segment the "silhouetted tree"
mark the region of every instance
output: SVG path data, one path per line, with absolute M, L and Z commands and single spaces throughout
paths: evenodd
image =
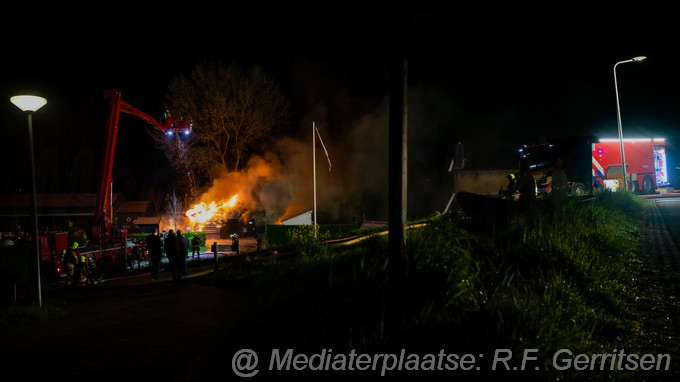
M 282 91 L 275 82 L 272 75 L 265 73 L 261 66 L 254 64 L 246 68 L 236 65 L 227 67 L 217 63 L 205 63 L 196 65 L 189 75 L 175 77 L 168 88 L 165 105 L 174 119 L 191 118 L 193 125 L 193 131 L 189 137 L 179 137 L 184 145 L 178 145 L 176 140 L 153 134 L 154 139 L 163 149 L 171 163 L 183 174 L 185 166 L 190 162 L 194 179 L 198 185 L 205 185 L 225 171 L 238 171 L 244 166 L 250 153 L 261 151 L 267 141 L 277 135 L 287 130 L 290 124 L 290 105 Z M 186 157 L 182 158 L 182 149 L 186 149 Z
M 167 210 L 172 222 L 173 228 L 176 232 L 178 223 L 181 223 L 181 218 L 184 212 L 184 206 L 180 198 L 177 197 L 175 190 L 173 190 L 172 194 L 167 196 Z

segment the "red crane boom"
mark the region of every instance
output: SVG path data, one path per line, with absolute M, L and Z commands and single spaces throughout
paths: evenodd
M 112 216 L 111 195 L 113 165 L 118 131 L 118 126 L 121 112 L 129 114 L 142 119 L 155 128 L 165 133 L 170 132 L 190 132 L 192 128 L 190 120 L 180 119 L 180 121 L 175 121 L 167 115 L 162 119 L 156 119 L 143 112 L 125 101 L 121 99 L 121 92 L 117 90 L 108 90 L 103 93 L 108 102 L 108 109 L 105 141 L 102 154 L 102 165 L 100 175 L 101 179 L 98 188 L 96 207 L 93 222 L 93 235 L 92 240 L 99 243 L 106 243 L 110 241 Z

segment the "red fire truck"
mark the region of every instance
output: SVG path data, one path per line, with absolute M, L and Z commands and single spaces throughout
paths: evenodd
M 126 241 L 127 231 L 123 228 L 120 233 L 122 243 L 114 243 L 112 228 L 113 214 L 111 201 L 112 174 L 119 122 L 121 113 L 127 113 L 143 120 L 148 124 L 166 134 L 179 133 L 188 134 L 192 129 L 192 122 L 190 118 L 180 118 L 174 121 L 167 112 L 163 118 L 155 119 L 121 99 L 121 92 L 117 90 L 107 90 L 104 95 L 108 102 L 108 111 L 105 142 L 103 148 L 103 153 L 97 202 L 92 222 L 92 236 L 89 244 L 100 247 L 91 249 L 97 257 L 108 257 L 110 262 L 117 263 L 122 260 L 121 255 L 128 250 Z
M 111 199 L 112 174 L 120 114 L 125 113 L 135 116 L 145 121 L 150 125 L 164 133 L 187 133 L 191 131 L 192 124 L 190 119 L 181 118 L 175 122 L 168 114 L 162 119 L 155 119 L 121 99 L 121 92 L 113 89 L 103 93 L 109 104 L 107 121 L 106 138 L 103 150 L 101 173 L 96 207 L 92 224 L 93 228 L 92 244 L 109 243 L 111 239 L 111 222 L 113 221 Z
M 545 197 L 552 192 L 552 181 L 557 159 L 561 157 L 568 182 L 567 188 L 570 195 L 589 193 L 594 189 L 620 189 L 623 179 L 620 143 L 619 139 L 598 139 L 592 136 L 549 138 L 538 144 L 523 146 L 520 150 L 520 161 L 530 169 L 537 183 L 538 197 Z M 669 186 L 665 140 L 661 138 L 652 139 L 623 139 L 626 170 L 627 191 L 644 194 L 652 194 L 662 187 Z
M 108 264 L 115 264 L 120 262 L 124 256 L 120 256 L 130 250 L 126 239 L 127 231 L 122 229 L 119 235 L 121 239 L 118 243 L 113 238 L 112 226 L 113 216 L 111 194 L 113 168 L 120 114 L 125 113 L 132 115 L 145 121 L 150 125 L 164 133 L 187 133 L 191 131 L 192 125 L 190 118 L 181 118 L 175 121 L 167 115 L 160 119 L 155 119 L 121 99 L 121 91 L 113 90 L 105 91 L 104 96 L 108 102 L 108 110 L 105 139 L 102 154 L 102 162 L 95 209 L 91 223 L 92 231 L 88 232 L 89 240 L 87 247 L 81 247 L 81 253 L 93 254 L 98 260 L 106 259 Z M 67 243 L 67 233 L 40 233 L 41 255 L 44 263 L 53 267 L 56 277 L 59 278 L 63 273 L 61 262 L 61 256 L 70 243 Z
M 45 269 L 52 270 L 46 276 L 49 281 L 58 281 L 66 272 L 63 265 L 62 260 L 68 246 L 68 232 L 40 232 L 39 237 L 39 249 L 42 263 Z
M 627 182 L 627 189 L 632 192 L 647 194 L 652 194 L 662 187 L 669 186 L 667 167 L 667 161 L 665 141 L 662 137 L 653 139 L 623 139 L 623 157 L 625 164 L 625 175 Z M 607 179 L 622 181 L 623 175 L 622 168 L 621 141 L 617 139 L 601 139 L 593 145 L 592 160 L 593 181 L 598 187 L 605 188 Z

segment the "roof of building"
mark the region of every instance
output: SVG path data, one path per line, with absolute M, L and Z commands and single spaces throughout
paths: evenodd
M 308 211 L 293 217 L 285 220 L 280 223 L 283 225 L 307 225 L 312 224 L 312 214 L 313 210 L 309 210 L 311 211 Z
M 137 217 L 135 220 L 135 224 L 139 226 L 142 225 L 159 225 L 161 220 L 161 217 L 157 217 L 153 216 L 155 217 Z

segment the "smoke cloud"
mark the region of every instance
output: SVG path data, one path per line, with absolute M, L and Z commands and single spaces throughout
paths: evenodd
M 277 223 L 313 209 L 315 189 L 319 223 L 360 222 L 364 217 L 370 220 L 386 219 L 387 173 L 387 121 L 384 105 L 381 110 L 365 116 L 350 125 L 341 128 L 348 133 L 339 137 L 329 135 L 329 125 L 315 124 L 322 138 L 312 137 L 312 124 L 308 125 L 309 134 L 304 140 L 288 137 L 278 140 L 270 150 L 259 156 L 251 157 L 243 171 L 225 173 L 213 182 L 212 187 L 199 198 L 202 203 L 226 201 L 237 193 L 239 201 L 227 218 L 255 219 L 272 223 Z M 314 174 L 314 161 L 316 161 L 316 181 Z M 324 145 L 328 153 L 328 159 L 324 150 Z

